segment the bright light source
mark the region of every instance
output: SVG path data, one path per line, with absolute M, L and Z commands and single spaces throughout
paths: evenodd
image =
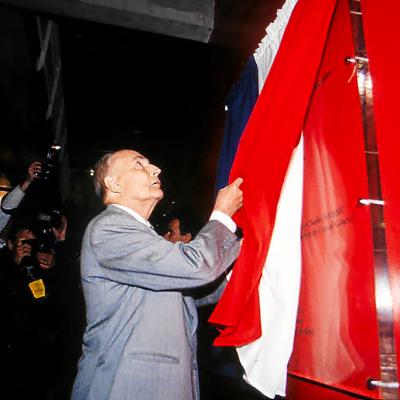
M 380 205 L 382 206 L 386 203 L 382 200 L 370 199 L 359 199 L 359 203 L 363 205 L 367 205 L 368 206 L 372 204 L 375 205 Z
M 9 192 L 1 190 L 0 191 L 0 203 L 2 199 L 2 198 Z
M 94 169 L 90 169 L 89 172 L 90 176 L 94 176 L 95 172 L 95 170 Z
M 224 110 L 227 111 L 229 110 L 228 106 L 226 104 Z
M 1 186 L 0 193 L 0 202 L 3 197 L 12 190 L 12 187 L 10 182 L 6 176 L 5 174 L 0 173 L 0 188 Z

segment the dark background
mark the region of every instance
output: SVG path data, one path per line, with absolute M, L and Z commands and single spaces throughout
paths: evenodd
M 224 116 L 224 99 L 265 32 L 268 22 L 273 20 L 282 1 L 253 1 L 234 3 L 220 0 L 216 5 L 217 44 L 198 42 L 97 23 L 46 15 L 57 22 L 59 29 L 66 116 L 68 159 L 68 182 L 65 198 L 66 206 L 74 212 L 81 210 L 84 219 L 98 210 L 93 194 L 89 172 L 98 158 L 107 151 L 128 147 L 142 152 L 162 169 L 162 180 L 166 196 L 153 217 L 156 219 L 171 207 L 171 200 L 187 209 L 195 210 L 201 222 L 207 219 L 212 206 L 216 165 L 223 132 Z M 35 66 L 40 50 L 34 12 L 0 6 L 0 101 L 1 119 L 0 173 L 5 174 L 13 186 L 22 179 L 26 167 L 32 159 L 44 157 L 52 140 L 51 125 L 44 118 L 47 102 L 43 71 L 36 72 Z M 222 32 L 229 32 L 228 39 L 221 40 Z
M 163 170 L 161 177 L 166 195 L 164 200 L 165 204 L 173 200 L 195 208 L 202 216 L 208 213 L 212 200 L 212 192 L 217 154 L 223 129 L 224 109 L 223 100 L 232 82 L 234 73 L 232 65 L 235 54 L 233 50 L 169 37 L 74 21 L 64 21 L 61 25 L 61 40 L 65 70 L 65 91 L 68 119 L 69 143 L 71 150 L 71 166 L 89 169 L 101 153 L 110 150 L 127 147 L 139 150 Z

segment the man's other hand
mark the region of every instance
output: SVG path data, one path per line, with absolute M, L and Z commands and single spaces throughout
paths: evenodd
M 243 203 L 243 195 L 240 186 L 244 180 L 239 177 L 233 182 L 229 185 L 219 190 L 214 207 L 214 211 L 220 211 L 226 214 L 231 217 L 236 211 L 240 209 Z

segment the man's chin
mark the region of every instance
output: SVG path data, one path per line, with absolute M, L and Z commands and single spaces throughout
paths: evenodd
M 161 188 L 160 190 L 159 188 L 159 192 L 156 196 L 156 199 L 159 201 L 160 200 L 164 197 L 164 193 Z

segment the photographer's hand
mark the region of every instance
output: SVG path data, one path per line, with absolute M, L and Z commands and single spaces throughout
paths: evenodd
M 24 182 L 20 185 L 21 189 L 25 192 L 30 185 L 35 179 L 39 179 L 39 175 L 42 170 L 42 163 L 37 161 L 35 161 L 28 167 L 28 171 L 27 176 Z
M 24 229 L 17 233 L 15 244 L 16 244 L 13 250 L 13 258 L 16 264 L 19 265 L 24 257 L 29 256 L 31 256 L 31 247 L 29 244 L 25 243 L 26 240 L 35 239 L 35 237 L 32 232 L 27 229 Z
M 53 268 L 55 264 L 55 255 L 51 253 L 38 252 L 37 255 L 37 259 L 40 267 L 46 270 Z

